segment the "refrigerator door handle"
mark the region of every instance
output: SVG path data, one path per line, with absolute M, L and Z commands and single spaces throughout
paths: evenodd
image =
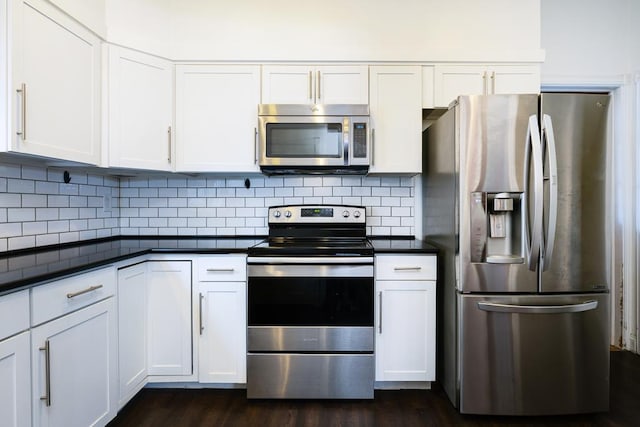
M 549 181 L 549 211 L 548 226 L 546 234 L 544 249 L 542 253 L 542 268 L 544 272 L 549 269 L 552 258 L 555 241 L 555 236 L 557 220 L 558 196 L 557 165 L 557 159 L 555 139 L 551 117 L 547 114 L 543 115 L 542 129 L 542 133 L 545 143 L 545 147 L 549 164 L 549 168 L 548 175 L 544 179 Z
M 553 314 L 576 313 L 594 310 L 598 307 L 598 302 L 595 300 L 589 300 L 582 303 L 565 305 L 516 305 L 487 302 L 478 302 L 477 305 L 480 310 L 491 312 L 525 314 Z
M 527 263 L 529 270 L 534 271 L 537 269 L 540 252 L 542 229 L 543 205 L 543 161 L 540 134 L 536 115 L 529 116 L 525 157 L 525 183 L 526 187 L 525 202 L 527 205 L 527 212 L 525 216 L 526 250 Z M 530 222 L 531 207 L 528 206 L 528 194 L 531 182 L 530 178 L 530 167 L 533 163 L 533 190 L 534 194 L 533 203 L 533 214 L 532 225 Z

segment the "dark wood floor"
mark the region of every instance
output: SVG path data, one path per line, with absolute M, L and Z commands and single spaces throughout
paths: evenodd
M 625 351 L 613 351 L 611 355 L 611 403 L 609 412 L 589 415 L 550 417 L 508 417 L 462 416 L 452 406 L 443 391 L 436 385 L 430 390 L 376 391 L 374 400 L 338 401 L 253 400 L 246 400 L 244 390 L 178 389 L 144 389 L 123 409 L 108 427 L 127 426 L 263 426 L 267 427 L 302 426 L 456 426 L 554 426 L 640 426 L 640 356 Z

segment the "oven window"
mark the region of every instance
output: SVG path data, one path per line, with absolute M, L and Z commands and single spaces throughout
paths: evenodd
M 373 296 L 373 278 L 307 277 L 250 277 L 248 288 L 248 325 L 253 326 L 373 326 L 374 311 Z
M 266 133 L 266 157 L 281 158 L 342 158 L 342 124 L 338 123 L 268 123 Z

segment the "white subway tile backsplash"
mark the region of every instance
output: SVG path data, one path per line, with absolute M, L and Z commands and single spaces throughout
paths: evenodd
M 259 236 L 267 233 L 267 208 L 274 205 L 307 203 L 312 204 L 328 203 L 366 206 L 368 215 L 367 232 L 373 235 L 413 235 L 415 229 L 414 206 L 414 178 L 406 177 L 314 176 L 251 176 L 246 189 L 244 177 L 143 177 L 124 178 L 90 174 L 72 170 L 70 184 L 63 183 L 63 169 L 12 165 L 0 163 L 0 251 L 19 248 L 118 235 L 216 235 L 220 236 L 241 235 Z M 112 196 L 111 212 L 104 212 L 104 194 Z
M 14 207 L 21 207 L 21 195 L 19 194 L 1 193 L 0 196 L 0 206 L 7 208 Z

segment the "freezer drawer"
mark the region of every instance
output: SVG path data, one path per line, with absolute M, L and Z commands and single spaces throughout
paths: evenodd
M 460 409 L 461 413 L 508 415 L 551 415 L 607 411 L 609 402 L 609 294 L 575 294 L 556 296 L 526 296 L 458 295 L 460 311 L 459 358 Z

